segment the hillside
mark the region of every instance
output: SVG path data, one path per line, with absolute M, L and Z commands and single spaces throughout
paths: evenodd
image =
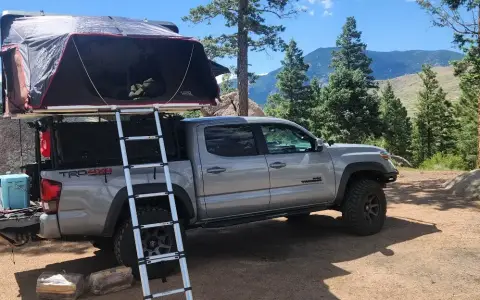
M 420 72 L 422 64 L 427 63 L 437 66 L 448 66 L 450 61 L 461 59 L 463 55 L 456 52 L 445 50 L 431 51 L 415 50 L 409 51 L 393 51 L 389 52 L 367 51 L 367 55 L 372 59 L 372 68 L 374 77 L 379 80 L 389 79 L 405 75 Z M 319 48 L 305 56 L 305 62 L 311 65 L 307 75 L 311 78 L 315 76 L 326 82 L 328 78 L 328 74 L 332 71 L 329 67 L 331 60 L 331 53 L 336 48 Z M 276 75 L 282 70 L 279 68 L 259 78 L 255 84 L 250 87 L 249 97 L 262 106 L 264 105 L 269 93 L 275 91 Z
M 421 80 L 418 74 L 410 74 L 394 78 L 389 80 L 393 86 L 395 94 L 399 97 L 406 108 L 410 116 L 415 115 L 416 109 L 417 95 L 422 86 Z M 437 78 L 441 87 L 442 87 L 447 94 L 447 99 L 454 102 L 460 97 L 459 83 L 459 79 L 453 75 L 453 67 L 436 67 L 432 69 L 437 73 Z M 381 89 L 385 85 L 387 80 L 379 81 Z

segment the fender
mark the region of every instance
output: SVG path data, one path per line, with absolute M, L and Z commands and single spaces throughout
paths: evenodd
M 342 203 L 348 182 L 352 175 L 357 172 L 365 171 L 379 174 L 383 178 L 388 174 L 388 170 L 381 163 L 375 162 L 358 162 L 352 163 L 347 165 L 344 170 L 340 181 L 334 203 L 335 206 L 340 206 Z
M 115 226 L 120 215 L 124 205 L 128 200 L 128 195 L 126 187 L 124 187 L 118 191 L 111 203 L 107 216 L 102 236 L 111 236 L 114 234 Z M 187 215 L 189 219 L 194 217 L 194 210 L 192 202 L 187 192 L 183 188 L 176 184 L 172 184 L 174 196 L 175 196 L 176 200 L 181 202 L 186 210 Z M 141 184 L 133 185 L 133 190 L 134 194 L 143 194 L 161 192 L 167 192 L 166 183 L 151 183 L 149 184 Z

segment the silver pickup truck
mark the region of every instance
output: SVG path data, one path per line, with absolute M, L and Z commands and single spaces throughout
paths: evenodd
M 263 117 L 219 117 L 215 118 L 182 119 L 175 124 L 174 152 L 170 157 L 169 163 L 177 207 L 184 230 L 195 227 L 219 227 L 285 216 L 291 221 L 301 221 L 312 212 L 329 209 L 341 211 L 347 227 L 353 232 L 360 235 L 370 235 L 381 231 L 386 215 L 386 200 L 383 188 L 386 183 L 395 181 L 398 173 L 385 150 L 373 146 L 349 144 L 328 144 L 297 124 L 286 120 Z M 81 124 L 70 123 L 67 133 L 56 132 L 53 139 L 56 144 L 52 159 L 58 167 L 46 167 L 40 173 L 41 199 L 44 213 L 39 216 L 39 236 L 46 239 L 58 239 L 62 237 L 88 237 L 97 247 L 113 250 L 119 263 L 130 266 L 137 272 L 136 257 L 123 170 L 119 161 L 116 166 L 96 163 L 95 167 L 85 163 L 85 167 L 68 168 L 68 159 L 64 158 L 68 152 L 77 151 L 78 147 L 60 141 L 72 135 L 76 136 L 75 141 L 82 140 L 78 135 L 85 131 Z M 175 241 L 172 228 L 156 228 L 142 232 L 143 246 L 146 256 L 164 254 L 175 250 Z M 135 194 L 166 191 L 162 170 L 131 170 Z M 170 219 L 168 199 L 164 198 L 144 199 L 138 206 L 140 224 L 162 222 Z M 161 265 L 149 265 L 149 277 L 162 277 L 171 272 L 175 264 L 165 264 Z M 118 137 L 111 146 L 104 145 L 105 141 L 92 139 L 85 143 L 89 146 L 104 147 L 95 150 L 99 157 L 101 149 L 118 154 Z M 78 160 L 83 160 L 90 155 L 84 152 Z M 79 133 L 71 133 L 76 127 Z M 54 128 L 61 129 L 58 123 Z

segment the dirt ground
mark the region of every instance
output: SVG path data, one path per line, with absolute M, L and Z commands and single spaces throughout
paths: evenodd
M 441 183 L 457 174 L 453 172 L 427 172 L 403 171 L 398 181 L 386 190 L 389 201 L 388 218 L 383 231 L 377 235 L 366 237 L 353 236 L 345 232 L 339 220 L 339 213 L 323 212 L 311 216 L 308 221 L 300 225 L 291 225 L 284 218 L 221 229 L 199 229 L 188 233 L 188 262 L 195 299 L 221 300 L 310 299 L 433 299 L 480 299 L 480 212 L 478 203 L 468 201 L 447 195 L 441 188 Z M 113 256 L 98 252 L 87 243 L 42 242 L 16 249 L 12 257 L 11 248 L 5 245 L 0 245 L 0 299 L 35 299 L 35 286 L 37 277 L 45 270 L 76 272 L 85 274 L 113 266 Z M 132 289 L 100 297 L 86 296 L 81 298 L 91 300 L 115 299 L 119 300 L 142 299 L 139 282 Z M 159 281 L 153 281 L 154 292 L 180 286 L 180 275 L 175 275 L 164 284 Z M 172 296 L 164 299 L 186 299 L 180 296 Z

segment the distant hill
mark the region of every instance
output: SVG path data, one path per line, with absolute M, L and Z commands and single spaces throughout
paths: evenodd
M 461 59 L 463 55 L 454 51 L 442 50 L 432 51 L 414 50 L 408 51 L 393 51 L 389 52 L 367 51 L 367 55 L 372 59 L 372 68 L 374 77 L 378 80 L 390 79 L 408 74 L 420 72 L 422 64 L 427 63 L 437 66 L 448 66 L 450 61 Z M 311 79 L 315 76 L 326 82 L 328 78 L 328 74 L 332 71 L 329 67 L 331 60 L 332 51 L 336 48 L 319 48 L 305 56 L 305 62 L 311 65 L 307 74 Z M 276 75 L 280 72 L 281 67 L 259 78 L 254 85 L 250 86 L 249 97 L 263 107 L 269 94 L 275 91 Z
M 416 74 L 410 74 L 394 78 L 389 80 L 391 83 L 397 97 L 399 97 L 406 108 L 410 116 L 414 115 L 416 111 L 417 96 L 422 87 L 421 78 Z M 442 87 L 447 94 L 447 99 L 453 102 L 457 101 L 460 96 L 459 79 L 453 75 L 453 67 L 436 67 L 432 69 L 437 73 L 437 78 L 441 87 Z M 381 89 L 386 84 L 387 80 L 379 81 Z

